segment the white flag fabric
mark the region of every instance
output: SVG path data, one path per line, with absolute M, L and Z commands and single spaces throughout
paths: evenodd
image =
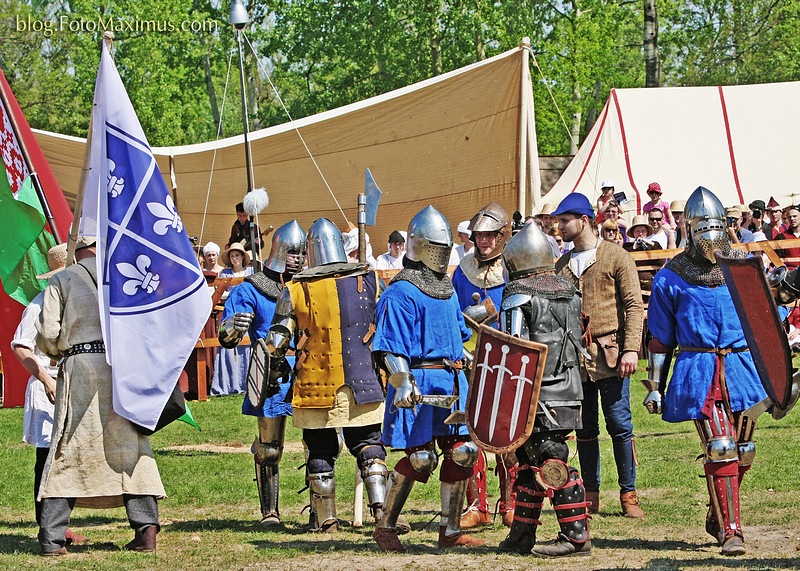
M 96 84 L 92 120 L 92 146 L 83 204 L 81 232 L 97 236 L 97 266 L 99 301 L 107 359 L 112 368 L 114 412 L 137 424 L 153 430 L 211 312 L 211 296 L 193 249 L 108 49 L 104 42 Z

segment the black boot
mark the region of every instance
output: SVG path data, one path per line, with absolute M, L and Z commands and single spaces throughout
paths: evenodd
M 520 468 L 514 488 L 516 496 L 513 521 L 508 535 L 499 545 L 500 551 L 514 552 L 522 554 L 530 554 L 535 544 L 537 526 L 541 525 L 539 519 L 543 503 L 544 493 L 529 474 L 531 474 L 530 469 L 526 466 Z M 532 487 L 528 487 L 519 484 L 524 478 L 524 483 Z
M 549 545 L 536 545 L 532 550 L 533 554 L 542 557 L 552 557 L 581 556 L 591 554 L 591 542 L 589 538 L 587 505 L 585 499 L 585 492 L 582 479 L 574 468 L 570 468 L 570 475 L 569 480 L 563 487 L 555 489 L 552 496 L 552 503 L 556 513 L 561 530 L 555 542 Z

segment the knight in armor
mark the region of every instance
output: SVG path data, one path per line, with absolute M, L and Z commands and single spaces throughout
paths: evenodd
M 281 293 L 267 338 L 267 348 L 271 356 L 270 367 L 278 367 L 294 339 L 296 356 L 292 402 L 293 424 L 303 430 L 303 440 L 307 450 L 306 475 L 311 498 L 310 528 L 315 531 L 335 531 L 337 527 L 334 470 L 340 447 L 338 428 L 342 432 L 344 443 L 355 458 L 367 491 L 369 506 L 376 521 L 382 517 L 388 473 L 385 461 L 386 452 L 381 440 L 381 422 L 384 410 L 384 390 L 373 364 L 370 347 L 375 327 L 375 307 L 379 292 L 377 275 L 364 264 L 348 262 L 341 233 L 331 221 L 321 218 L 314 222 L 307 234 L 308 268 L 296 274 Z
M 478 455 L 478 448 L 470 439 L 465 425 L 445 423 L 451 415 L 451 409 L 420 403 L 428 396 L 458 395 L 459 410 L 464 410 L 467 392 L 466 378 L 462 370 L 463 342 L 470 337 L 452 284 L 446 274 L 452 243 L 452 234 L 447 219 L 432 206 L 428 206 L 414 216 L 409 225 L 404 269 L 397 274 L 379 300 L 377 311 L 377 328 L 373 343 L 373 357 L 388 376 L 383 441 L 389 447 L 404 450 L 405 456 L 396 465 L 390 477 L 383 517 L 376 526 L 373 537 L 383 551 L 406 552 L 398 537 L 397 520 L 414 484 L 426 482 L 439 463 L 435 445 L 441 449 L 443 457 L 440 473 L 441 513 L 438 541 L 439 548 L 484 545 L 484 541 L 462 533 L 460 522 L 466 484 Z
M 545 234 L 536 224 L 528 224 L 510 240 L 503 254 L 510 280 L 505 288 L 500 315 L 500 330 L 519 338 L 547 345 L 548 349 L 532 435 L 515 451 L 518 462 L 514 487 L 516 501 L 510 533 L 500 544 L 500 550 L 547 557 L 588 555 L 591 551 L 585 490 L 578 469 L 568 465 L 569 450 L 566 440 L 572 430 L 581 428 L 581 403 L 583 396 L 580 366 L 582 356 L 589 358 L 581 344 L 581 301 L 575 286 L 569 278 L 555 274 L 552 250 Z M 545 496 L 549 497 L 560 526 L 560 532 L 554 544 L 540 546 L 536 542 L 536 532 Z
M 274 234 L 269 258 L 261 271 L 245 278 L 242 284 L 234 288 L 226 301 L 218 336 L 221 346 L 228 348 L 236 347 L 247 332 L 253 346 L 252 358 L 258 358 L 255 347 L 259 339 L 265 339 L 272 321 L 277 301 L 286 284 L 304 265 L 306 248 L 304 231 L 295 219 L 277 229 Z M 244 399 L 242 414 L 258 417 L 258 433 L 251 448 L 254 455 L 256 480 L 261 510 L 261 525 L 270 526 L 280 523 L 278 503 L 279 465 L 284 445 L 286 420 L 292 413 L 291 406 L 287 399 L 289 383 L 280 383 L 277 375 L 263 406 L 259 408 L 253 406 L 248 398 Z
M 706 517 L 706 530 L 719 544 L 723 555 L 743 555 L 745 550 L 740 520 L 739 487 L 755 456 L 753 436 L 756 421 L 743 412 L 766 397 L 743 333 L 742 326 L 736 312 L 732 311 L 733 301 L 714 253 L 717 249 L 727 257 L 743 257 L 747 253 L 731 248 L 725 228 L 724 208 L 716 196 L 705 187 L 698 187 L 687 200 L 684 213 L 688 246 L 685 252 L 677 255 L 656 274 L 648 310 L 648 323 L 652 339 L 648 344 L 650 355 L 648 387 L 650 391 L 644 402 L 649 412 L 659 414 L 668 422 L 693 421 L 704 450 L 704 471 L 711 504 Z M 675 348 L 679 350 L 669 382 L 667 377 Z
M 487 298 L 491 300 L 495 308 L 499 310 L 505 284 L 504 270 L 502 256 L 503 250 L 512 233 L 512 221 L 505 209 L 495 202 L 490 202 L 471 218 L 468 227 L 470 238 L 475 247 L 463 257 L 451 279 L 462 311 L 467 310 L 476 303 L 481 304 Z M 490 522 L 490 512 L 487 497 L 487 464 L 485 451 L 481 450 L 479 458 L 468 483 L 466 496 L 467 508 L 461 518 L 461 528 L 466 529 Z M 513 453 L 496 455 L 497 465 L 496 471 L 500 485 L 500 498 L 498 509 L 502 516 L 504 524 L 510 525 L 513 514 L 513 497 L 511 493 L 515 459 Z

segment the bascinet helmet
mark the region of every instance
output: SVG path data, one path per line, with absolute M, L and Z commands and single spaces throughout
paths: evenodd
M 481 254 L 477 248 L 474 249 L 474 257 L 480 261 L 488 261 L 500 256 L 506 243 L 511 236 L 511 222 L 508 214 L 504 208 L 495 202 L 491 202 L 485 206 L 471 219 L 468 227 L 471 233 L 470 238 L 474 245 L 476 243 L 475 236 L 475 232 L 494 232 L 498 233 L 497 245 L 489 254 L 485 256 Z
M 273 233 L 272 242 L 269 258 L 266 262 L 265 267 L 278 273 L 284 273 L 286 270 L 286 256 L 290 251 L 295 252 L 304 256 L 306 251 L 306 233 L 295 219 L 281 226 Z
M 308 255 L 308 267 L 312 268 L 334 263 L 343 263 L 347 262 L 347 258 L 344 247 L 342 235 L 338 228 L 329 220 L 325 218 L 319 218 L 312 225 L 309 230 L 306 238 L 306 242 Z
M 554 262 L 552 248 L 546 236 L 536 223 L 524 224 L 522 229 L 509 240 L 503 252 L 503 258 L 511 280 L 522 278 L 528 275 L 554 269 Z
M 453 242 L 451 229 L 449 223 L 441 213 L 433 207 L 429 205 L 414 216 L 409 224 L 408 231 L 406 258 L 415 262 L 420 262 L 431 270 L 442 274 L 446 273 L 450 257 Z
M 684 216 L 687 232 L 688 250 L 694 250 L 696 254 L 707 259 L 716 264 L 714 249 L 724 248 L 729 245 L 729 239 L 726 231 L 724 207 L 718 198 L 709 190 L 701 186 L 692 193 L 686 202 L 684 210 Z

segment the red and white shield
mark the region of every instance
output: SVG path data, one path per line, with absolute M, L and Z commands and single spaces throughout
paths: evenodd
M 480 325 L 473 363 L 466 408 L 467 426 L 474 441 L 485 450 L 496 453 L 506 453 L 520 447 L 531 434 L 533 430 L 541 383 L 548 350 L 546 345 L 514 337 L 484 325 Z

